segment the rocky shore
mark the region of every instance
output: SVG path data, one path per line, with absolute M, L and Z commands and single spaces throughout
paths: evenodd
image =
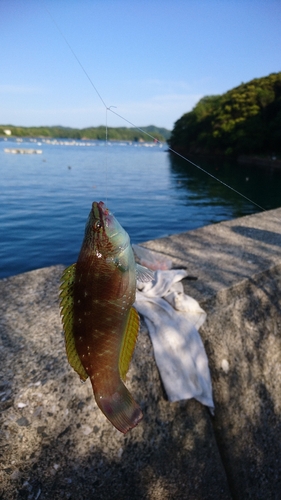
M 75 499 L 157 500 L 184 499 L 194 500 L 245 499 L 279 499 L 281 490 L 281 389 L 281 236 L 280 232 L 281 208 L 149 242 L 145 246 L 163 253 L 173 260 L 174 265 L 187 268 L 191 274 L 198 277 L 197 281 L 184 280 L 185 292 L 198 300 L 207 313 L 207 319 L 200 331 L 209 360 L 216 408 L 214 418 L 206 408 L 194 400 L 171 403 L 167 401 L 155 363 L 148 333 L 142 326 L 129 374 L 127 385 L 135 398 L 141 405 L 145 417 L 138 427 L 124 436 L 111 426 L 96 405 L 89 382 L 82 384 L 67 362 L 58 304 L 58 288 L 63 265 L 46 268 L 0 280 L 0 499 L 52 500 Z

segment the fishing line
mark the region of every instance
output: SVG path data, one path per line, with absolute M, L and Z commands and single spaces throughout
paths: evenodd
M 47 7 L 45 2 L 42 0 L 42 2 L 47 12 L 58 31 L 67 45 L 69 49 L 74 57 L 95 91 L 101 101 L 107 110 L 107 106 L 105 102 L 95 86 L 89 75 L 76 54 L 62 31 L 56 21 Z
M 108 145 L 108 134 L 107 115 L 108 111 L 109 111 L 133 127 L 152 139 L 157 143 L 160 143 L 160 141 L 148 132 L 137 126 L 129 120 L 112 109 L 112 108 L 116 106 L 107 106 L 105 102 L 91 78 L 78 57 L 57 23 L 45 4 L 44 0 L 41 0 L 49 16 L 74 57 L 87 78 L 105 108 L 106 112 L 106 148 Z M 266 209 L 242 193 L 221 180 L 215 176 L 181 154 L 174 150 L 170 146 L 167 150 L 175 154 L 179 157 L 188 162 L 201 171 L 241 197 L 248 201 L 263 211 L 266 211 Z M 106 182 L 107 180 L 107 157 L 106 159 Z M 107 187 L 107 181 L 106 184 Z M 106 196 L 107 199 L 107 193 Z
M 192 161 L 186 157 L 174 150 L 170 147 L 168 145 L 168 150 L 194 166 L 215 180 L 245 199 L 253 204 L 259 208 L 263 211 L 267 210 L 237 190 L 221 180 Z M 113 113 L 132 126 L 145 134 L 152 139 L 157 142 L 161 142 L 160 141 L 139 127 L 138 127 L 124 117 L 114 111 L 110 110 Z
M 106 200 L 106 204 L 107 204 L 108 186 L 108 181 L 107 183 L 108 177 L 108 144 L 109 146 L 108 139 L 108 111 L 112 111 L 112 108 L 115 108 L 115 106 L 108 106 L 110 107 L 106 107 L 105 113 L 106 117 L 105 122 L 106 120 L 105 135 L 105 145 L 106 149 L 105 160 L 105 170 L 106 174 L 105 177 L 106 183 L 105 187 L 106 197 L 105 195 Z
M 50 17 L 56 28 L 66 44 L 74 57 L 95 91 L 100 100 L 105 108 L 106 119 L 105 136 L 105 144 L 106 148 L 105 159 L 105 192 L 106 204 L 108 195 L 107 189 L 108 169 L 107 153 L 108 141 L 108 127 L 107 112 L 112 111 L 111 108 L 116 106 L 107 106 L 104 100 L 99 92 L 97 88 L 94 84 L 88 73 L 82 64 L 80 60 L 73 49 L 68 40 L 60 28 L 58 24 L 53 16 L 49 10 L 44 0 L 42 2 L 46 11 Z
M 107 117 L 108 109 L 106 106 L 105 115 L 106 126 L 105 137 L 105 149 L 106 147 L 105 156 L 105 196 L 106 204 L 107 206 L 108 198 L 108 156 L 108 130 Z

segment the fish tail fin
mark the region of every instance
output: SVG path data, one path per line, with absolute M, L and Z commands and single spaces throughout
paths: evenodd
M 121 380 L 117 389 L 112 395 L 103 396 L 95 394 L 97 403 L 101 410 L 108 419 L 120 432 L 125 433 L 136 426 L 139 423 L 143 416 L 142 412 L 138 404 L 135 402 L 130 393 Z

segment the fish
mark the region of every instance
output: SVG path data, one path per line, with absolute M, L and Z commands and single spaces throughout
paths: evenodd
M 140 320 L 134 305 L 137 280 L 148 281 L 153 280 L 153 272 L 143 266 L 136 264 L 128 233 L 124 229 L 102 201 L 93 203 L 85 228 L 85 234 L 77 261 L 65 269 L 62 275 L 60 290 L 60 305 L 67 357 L 70 364 L 82 381 L 90 378 L 96 402 L 100 409 L 107 418 L 120 432 L 125 433 L 136 426 L 141 420 L 143 416 L 140 406 L 136 403 L 124 383 L 134 349 L 139 329 Z

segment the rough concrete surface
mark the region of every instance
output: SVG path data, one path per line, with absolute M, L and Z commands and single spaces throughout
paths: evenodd
M 139 426 L 124 436 L 112 427 L 97 407 L 89 381 L 83 384 L 67 363 L 58 306 L 58 289 L 62 266 L 58 266 L 37 270 L 0 281 L 0 499 L 149 499 L 281 499 L 281 398 L 280 383 L 281 361 L 281 238 L 280 231 L 281 209 L 210 226 L 194 231 L 145 243 L 149 247 L 169 255 L 175 264 L 186 267 L 199 278 L 196 282 L 185 280 L 185 291 L 198 300 L 207 313 L 207 320 L 200 331 L 209 359 L 216 411 L 212 418 L 207 409 L 194 400 L 170 403 L 166 400 L 154 359 L 150 340 L 144 326 L 141 331 L 126 384 L 143 409 L 144 419 Z

